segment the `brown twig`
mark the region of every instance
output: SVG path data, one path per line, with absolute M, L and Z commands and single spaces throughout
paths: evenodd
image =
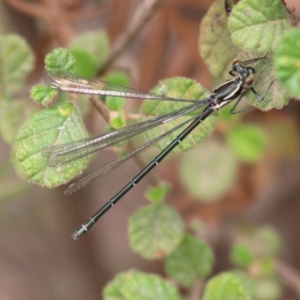
M 107 123 L 109 123 L 110 119 L 110 114 L 109 110 L 106 105 L 102 102 L 95 96 L 90 96 L 89 98 L 94 108 L 97 110 Z
M 111 50 L 110 55 L 106 63 L 102 69 L 104 70 L 110 66 L 126 47 L 132 40 L 140 31 L 144 26 L 151 18 L 154 14 L 159 6 L 163 4 L 164 0 L 146 0 L 139 3 L 141 3 L 137 9 L 131 21 L 128 26 L 123 32 L 117 39 L 113 45 Z
M 21 0 L 4 0 L 8 5 L 12 7 L 16 10 L 28 15 L 47 22 L 52 21 L 53 15 L 49 13 L 47 1 L 44 1 L 45 3 L 41 5 L 41 4 L 32 3 Z M 94 7 L 91 11 L 91 9 L 84 11 L 75 11 L 69 10 L 71 11 L 64 10 L 64 19 L 68 22 L 75 22 L 93 18 L 97 17 L 103 14 L 111 11 L 110 5 L 104 6 L 102 3 L 99 9 Z M 47 11 L 47 13 L 44 12 Z
M 41 5 L 35 4 L 28 2 L 20 0 L 5 0 L 8 5 L 12 7 L 16 10 L 28 15 L 41 19 L 45 19 L 45 10 L 43 6 Z
M 96 9 L 84 11 L 78 11 L 69 10 L 60 3 L 62 2 L 50 0 L 41 0 L 41 3 L 35 3 L 33 4 L 25 1 L 15 0 L 5 0 L 7 4 L 14 8 L 16 10 L 35 18 L 39 19 L 47 24 L 48 30 L 51 34 L 57 41 L 59 45 L 66 46 L 73 37 L 74 33 L 71 23 L 81 20 L 93 18 L 109 10 L 109 6 L 101 7 L 101 9 Z
M 278 260 L 277 262 L 276 269 L 277 273 L 283 282 L 288 286 L 300 297 L 300 273 L 292 267 L 281 260 Z

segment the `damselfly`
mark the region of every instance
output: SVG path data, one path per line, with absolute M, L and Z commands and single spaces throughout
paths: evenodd
M 156 143 L 180 128 L 187 125 L 179 135 L 159 154 L 141 171 L 85 223 L 73 234 L 73 238 L 77 239 L 84 235 L 99 219 L 104 214 L 128 192 L 147 174 L 157 165 L 202 122 L 214 112 L 220 109 L 235 100 L 231 113 L 235 113 L 238 104 L 247 91 L 251 91 L 259 102 L 263 100 L 272 86 L 273 80 L 269 85 L 261 97 L 253 88 L 255 69 L 248 65 L 265 58 L 265 56 L 252 59 L 245 61 L 234 61 L 232 67 L 229 73 L 234 78 L 225 82 L 214 90 L 206 99 L 200 100 L 191 100 L 177 99 L 166 97 L 152 93 L 137 90 L 108 83 L 101 80 L 88 80 L 71 76 L 66 74 L 46 74 L 45 80 L 47 85 L 52 88 L 68 92 L 121 97 L 140 98 L 151 100 L 183 101 L 192 103 L 165 115 L 160 116 L 114 131 L 104 134 L 100 136 L 64 144 L 47 147 L 42 151 L 43 155 L 49 158 L 48 166 L 55 167 L 88 155 L 94 152 L 128 139 L 147 130 L 154 128 L 163 124 L 201 109 L 201 113 L 192 117 L 148 142 L 124 156 L 104 166 L 103 167 L 71 184 L 65 191 L 65 195 L 68 195 L 82 187 L 97 177 L 108 173 L 137 154 L 147 149 Z

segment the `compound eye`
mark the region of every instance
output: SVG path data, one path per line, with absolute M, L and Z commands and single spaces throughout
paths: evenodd
M 247 87 L 251 87 L 253 85 L 254 81 L 254 76 L 252 75 L 250 75 L 246 78 L 244 86 Z
M 238 66 L 242 64 L 243 63 L 239 60 L 234 60 L 236 61 L 233 61 L 232 65 L 234 66 Z

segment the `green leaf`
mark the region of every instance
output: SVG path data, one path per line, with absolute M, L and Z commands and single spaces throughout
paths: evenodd
M 169 192 L 171 188 L 169 184 L 167 183 L 162 183 L 157 186 L 148 188 L 145 194 L 146 198 L 153 203 L 159 202 L 163 202 L 166 196 Z
M 119 129 L 125 127 L 126 123 L 125 116 L 123 112 L 119 112 L 116 117 L 114 117 L 110 118 L 109 123 L 110 126 L 115 129 Z
M 201 23 L 200 29 L 199 50 L 202 57 L 205 61 L 209 68 L 211 74 L 215 76 L 224 76 L 231 69 L 231 65 L 232 61 L 239 57 L 239 59 L 242 59 L 240 51 L 232 42 L 230 36 L 230 32 L 227 26 L 227 22 L 228 18 L 225 13 L 224 4 L 224 0 L 217 0 L 211 7 L 203 19 Z
M 206 229 L 205 222 L 199 219 L 193 218 L 188 223 L 188 230 L 196 235 L 201 235 Z
M 115 84 L 123 86 L 129 86 L 130 82 L 130 78 L 126 72 L 118 70 L 114 70 L 107 73 L 106 73 L 104 77 L 105 81 Z
M 239 265 L 246 267 L 250 266 L 256 270 L 256 274 L 259 274 L 264 276 L 268 276 L 275 273 L 275 261 L 279 251 L 281 248 L 281 242 L 279 237 L 276 231 L 271 227 L 267 226 L 263 226 L 251 232 L 248 230 L 241 236 L 238 239 L 234 244 L 233 248 L 231 252 L 231 258 L 233 262 Z
M 203 300 L 250 300 L 246 293 L 244 286 L 241 280 L 237 277 L 230 273 L 223 273 L 216 276 L 209 280 L 204 292 Z
M 174 286 L 169 282 L 156 275 L 152 275 L 144 274 L 138 271 L 133 270 L 123 273 L 119 274 L 104 290 L 103 295 L 104 300 L 166 300 L 164 299 L 181 300 Z
M 249 295 L 250 299 L 256 299 L 255 296 L 256 289 L 255 282 L 251 276 L 251 274 L 249 275 L 245 272 L 241 270 L 235 269 L 231 270 L 229 272 L 241 280 L 244 286 L 247 295 Z
M 264 277 L 277 274 L 276 273 L 276 257 L 275 259 L 272 257 L 263 257 L 263 258 L 259 260 L 257 266 L 258 264 L 259 268 L 255 267 L 260 270 L 260 275 L 264 276 Z
M 46 85 L 42 84 L 41 85 L 37 85 L 32 88 L 31 91 L 31 98 L 32 98 L 34 102 L 41 103 L 42 103 L 42 105 L 46 106 L 51 103 L 52 99 L 57 95 L 57 90 L 52 89 Z
M 278 233 L 273 227 L 269 226 L 262 226 L 256 231 L 255 238 L 258 244 L 260 244 L 264 249 L 262 253 L 261 251 L 261 254 L 265 253 L 266 257 L 267 256 L 273 255 L 271 256 L 277 255 L 280 250 L 282 246 L 282 242 L 280 237 Z
M 88 96 L 83 94 L 79 94 L 77 95 L 76 96 L 76 105 L 78 108 L 80 112 L 82 119 L 89 116 L 89 114 L 93 108 L 94 108 L 89 100 Z
M 45 66 L 47 71 L 51 73 L 59 72 L 64 71 L 67 73 L 73 73 L 74 71 L 76 61 L 69 51 L 63 48 L 57 48 L 52 51 L 52 53 L 48 54 L 45 59 Z
M 19 131 L 16 138 L 16 158 L 27 178 L 36 183 L 50 187 L 54 187 L 68 181 L 76 174 L 81 171 L 87 164 L 88 158 L 82 158 L 70 163 L 56 167 L 48 167 L 48 158 L 43 156 L 41 151 L 48 146 L 76 141 L 88 137 L 83 125 L 77 109 L 72 103 L 63 103 L 43 110 L 33 115 L 22 127 Z
M 256 290 L 255 299 L 260 300 L 273 300 L 282 299 L 282 286 L 278 280 L 279 279 L 274 278 L 270 277 L 272 278 L 260 278 L 256 283 Z
M 241 125 L 237 127 L 231 129 L 227 136 L 227 139 L 229 144 L 240 160 L 251 163 L 254 163 L 260 160 L 266 149 L 267 143 L 267 138 L 266 134 L 261 127 L 254 125 L 247 124 L 249 125 Z
M 233 263 L 239 266 L 249 267 L 253 262 L 254 260 L 254 256 L 251 249 L 245 244 L 241 242 L 237 241 L 239 242 L 234 243 L 231 252 L 231 259 Z
M 253 86 L 260 96 L 262 96 L 268 88 L 271 83 L 273 82 L 272 86 L 268 92 L 264 100 L 262 101 L 258 101 L 255 96 L 251 91 L 248 92 L 246 97 L 250 104 L 260 109 L 260 110 L 267 111 L 274 108 L 281 109 L 285 105 L 287 105 L 290 99 L 290 96 L 275 79 L 275 74 L 273 71 L 273 65 L 272 56 L 268 55 L 265 59 L 259 61 L 255 66 L 256 73 L 255 76 L 255 82 Z
M 196 149 L 192 150 L 187 154 L 182 156 L 180 161 L 179 172 L 180 177 L 184 186 L 194 197 L 199 198 L 203 201 L 213 201 L 221 196 L 231 188 L 236 179 L 237 171 L 237 161 L 230 148 L 214 139 L 210 139 L 201 143 L 201 145 Z
M 282 36 L 287 29 L 291 28 L 290 22 L 288 18 L 288 13 L 284 5 L 281 0 L 266 0 L 262 1 L 256 0 L 243 0 L 234 6 L 231 14 L 229 18 L 229 28 L 232 34 L 231 35 L 234 44 L 247 50 L 257 51 L 264 54 L 270 50 L 275 50 Z
M 228 78 L 228 73 L 232 68 L 232 61 L 237 60 L 243 61 L 255 58 L 262 55 L 246 52 L 242 49 L 237 48 L 231 41 L 230 32 L 226 25 L 227 17 L 224 10 L 224 0 L 217 0 L 211 7 L 208 13 L 203 20 L 201 26 L 201 33 L 199 43 L 199 47 L 201 55 L 204 59 L 209 68 L 211 73 L 215 76 L 221 76 L 224 78 Z M 290 95 L 284 91 L 280 85 L 275 80 L 264 101 L 258 101 L 253 93 L 250 91 L 244 96 L 250 103 L 252 105 L 264 111 L 267 111 L 273 108 L 280 109 L 289 102 Z M 256 71 L 254 88 L 260 96 L 266 91 L 271 82 L 275 79 L 275 75 L 272 71 L 272 55 L 270 54 L 266 59 L 262 60 L 258 63 L 253 65 Z M 234 8 L 239 5 L 245 7 L 245 1 L 241 1 Z M 260 1 L 254 0 L 248 0 L 251 1 L 256 1 L 256 6 L 260 5 Z M 272 35 L 268 36 L 274 41 Z M 230 17 L 230 21 L 232 18 L 232 13 Z M 272 15 L 272 11 L 268 13 Z M 256 38 L 256 34 L 252 35 Z M 247 37 L 249 41 L 252 39 Z M 235 20 L 234 15 L 233 20 Z
M 229 112 L 232 110 L 232 105 L 227 105 L 218 111 L 218 122 L 222 122 L 222 123 L 221 127 L 223 124 L 223 122 L 226 127 L 230 124 L 230 126 L 235 125 L 233 124 L 238 124 L 240 123 L 242 118 L 243 118 L 243 114 L 242 113 L 238 113 L 233 115 Z
M 175 98 L 188 99 L 204 99 L 207 95 L 207 91 L 194 81 L 186 78 L 172 78 L 161 82 L 153 91 L 154 92 L 160 95 L 164 95 Z M 213 131 L 216 118 L 216 114 L 213 114 L 197 127 L 190 136 L 178 145 L 172 152 L 175 153 L 186 151 L 194 147 L 201 141 L 210 135 Z M 166 114 L 187 105 L 183 102 L 151 101 L 144 101 L 142 107 L 142 112 L 148 116 L 154 116 Z M 150 140 L 175 127 L 185 121 L 189 120 L 193 116 L 198 114 L 203 111 L 203 107 L 191 115 L 187 115 L 162 125 L 145 133 L 146 138 Z M 156 144 L 160 150 L 164 149 L 182 131 L 186 126 L 177 130 Z
M 300 96 L 300 30 L 295 28 L 288 31 L 282 39 L 277 48 L 275 54 L 275 64 L 276 74 L 278 79 L 283 85 L 286 90 L 290 93 L 299 98 Z
M 15 142 L 15 137 L 17 133 L 22 124 L 35 112 L 36 112 L 36 108 L 32 106 L 28 105 L 25 99 L 18 99 L 16 98 L 13 100 L 9 98 L 4 98 L 3 101 L 0 101 L 0 131 L 3 138 L 7 143 L 12 144 Z
M 211 248 L 207 244 L 195 237 L 191 235 L 186 234 L 183 240 L 179 246 L 166 258 L 166 270 L 169 275 L 178 281 L 182 284 L 186 286 L 191 286 L 197 280 L 202 278 L 206 276 L 211 272 L 214 260 L 214 257 Z
M 122 293 L 122 289 L 123 285 L 125 285 L 128 278 L 132 272 L 136 272 L 134 271 L 129 271 L 127 272 L 118 274 L 111 282 L 107 284 L 103 291 L 103 299 L 106 300 L 126 300 L 125 296 Z
M 20 88 L 24 86 L 24 81 L 29 72 L 33 69 L 33 55 L 31 50 L 27 44 L 24 39 L 14 34 L 10 34 L 6 35 L 0 35 L 0 40 L 0 94 L 6 96 L 10 96 L 14 93 L 19 91 Z
M 171 207 L 167 205 L 159 203 L 155 203 L 141 208 L 130 218 L 129 225 L 129 236 L 131 247 L 143 257 L 149 259 L 154 259 L 163 257 L 171 253 L 178 245 L 181 241 L 184 235 L 184 225 L 181 219 L 175 210 Z
M 70 52 L 75 59 L 76 61 L 75 69 L 74 73 L 77 75 L 87 78 L 92 78 L 96 75 L 97 71 L 97 67 L 96 62 L 93 56 L 91 55 L 86 51 L 81 49 L 75 48 L 73 48 Z
M 123 72 L 119 71 L 113 71 L 105 75 L 104 80 L 111 83 L 123 86 L 129 86 L 130 80 L 127 74 Z M 107 96 L 106 99 L 106 103 L 109 109 L 113 111 L 118 111 L 125 107 L 125 102 L 124 98 L 118 97 L 111 97 Z
M 76 35 L 71 44 L 69 48 L 71 49 L 79 49 L 84 50 L 90 54 L 93 58 L 96 63 L 96 68 L 98 69 L 107 61 L 110 49 L 109 44 L 109 40 L 108 36 L 106 32 L 102 30 L 96 30 L 94 31 L 86 31 L 80 34 Z

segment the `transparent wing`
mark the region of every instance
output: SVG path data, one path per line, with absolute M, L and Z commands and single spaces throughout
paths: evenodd
M 125 155 L 105 165 L 99 169 L 81 178 L 70 185 L 67 188 L 64 192 L 64 195 L 68 196 L 89 183 L 93 180 L 110 172 L 122 164 L 130 159 L 134 156 L 148 149 L 155 144 L 175 131 L 187 124 L 192 122 L 195 118 L 201 117 L 201 114 L 192 117 L 176 126 L 168 131 L 149 141 Z
M 98 136 L 68 143 L 46 147 L 42 151 L 42 155 L 49 158 L 48 163 L 48 167 L 55 167 L 91 154 L 95 152 L 123 141 L 168 122 L 202 108 L 205 103 L 206 105 L 205 99 L 204 101 L 181 108 L 170 113 L 147 120 L 136 124 Z
M 44 81 L 50 88 L 59 90 L 67 92 L 76 93 L 107 96 L 120 97 L 140 99 L 151 100 L 159 100 L 180 102 L 193 103 L 199 102 L 199 100 L 181 99 L 172 98 L 157 94 L 140 90 L 118 85 L 106 82 L 100 79 L 87 79 L 75 76 L 69 73 L 58 72 L 54 74 L 51 74 L 47 71 L 44 76 Z

